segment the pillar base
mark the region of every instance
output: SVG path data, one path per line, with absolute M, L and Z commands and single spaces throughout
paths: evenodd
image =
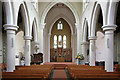
M 92 66 L 96 66 L 94 65 L 89 65 Z
M 25 64 L 25 66 L 30 66 L 30 64 Z
M 8 70 L 5 72 L 14 72 L 14 70 Z
M 114 70 L 105 70 L 108 72 L 114 72 Z

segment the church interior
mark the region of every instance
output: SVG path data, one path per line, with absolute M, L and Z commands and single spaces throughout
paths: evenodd
M 120 0 L 63 0 L 0 0 L 0 14 L 1 12 L 0 19 L 0 79 L 3 80 L 120 80 L 120 40 Z

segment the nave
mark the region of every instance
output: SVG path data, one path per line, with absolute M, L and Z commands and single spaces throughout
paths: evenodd
M 18 66 L 15 68 L 17 69 L 13 71 L 15 72 L 2 72 L 2 78 L 3 76 L 2 80 L 17 80 L 15 79 L 20 80 L 120 80 L 120 65 L 116 65 L 115 68 L 114 67 L 114 72 L 107 72 L 104 70 L 104 66 L 96 66 L 82 65 L 78 65 L 74 63 L 70 62 L 66 62 L 62 63 L 63 62 L 59 62 L 55 63 L 47 63 L 42 65 L 38 65 L 24 66 Z M 119 66 L 119 68 L 117 67 L 116 66 Z
M 33 2 L 27 2 L 27 0 L 18 2 L 10 2 L 13 0 L 9 0 L 6 2 L 2 2 L 2 14 L 0 22 L 1 22 L 0 31 L 0 66 L 5 67 L 0 69 L 4 71 L 2 73 L 3 80 L 14 80 L 18 79 L 20 80 L 24 80 L 51 79 L 75 79 L 86 80 L 90 79 L 95 80 L 119 80 L 120 76 L 119 71 L 120 73 L 120 0 L 114 2 L 114 0 L 106 0 L 105 2 L 101 2 L 101 0 L 95 0 L 92 2 L 88 0 L 81 2 L 68 2 L 60 0 L 60 2 L 56 0 L 52 2 L 47 2 L 45 3 L 33 0 Z M 77 64 L 79 59 L 75 57 L 79 55 L 84 55 L 80 65 Z M 104 65 L 95 65 L 98 63 L 104 63 Z M 39 53 L 42 53 L 42 56 L 33 56 L 35 55 L 39 55 Z M 40 65 L 30 65 L 35 63 Z M 32 58 L 39 58 L 37 60 Z M 90 65 L 86 65 L 87 62 Z M 73 64 L 69 64 L 69 62 L 72 63 Z

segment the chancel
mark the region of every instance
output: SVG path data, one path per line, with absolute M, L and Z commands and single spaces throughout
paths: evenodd
M 120 0 L 113 1 L 115 0 L 105 0 L 107 1 L 96 0 L 90 1 L 92 0 L 58 0 L 51 1 L 47 0 L 21 0 L 17 1 L 13 0 L 0 0 L 0 14 L 1 12 L 0 19 L 0 69 L 2 75 L 0 77 L 3 80 L 35 80 L 46 79 L 51 80 L 57 79 L 64 80 L 62 79 L 85 80 L 120 80 L 120 22 Z

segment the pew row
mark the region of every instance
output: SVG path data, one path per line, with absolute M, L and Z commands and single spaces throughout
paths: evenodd
M 49 65 L 50 66 L 44 65 L 38 65 L 40 66 L 36 65 L 38 66 L 29 66 L 17 67 L 15 71 L 13 72 L 3 72 L 2 75 L 2 80 L 16 80 L 20 79 L 21 80 L 36 80 L 34 79 L 39 80 L 45 80 L 49 79 L 51 71 L 52 71 L 53 67 L 51 64 L 51 66 Z
M 103 66 L 96 66 L 82 65 L 67 65 L 66 69 L 70 72 L 69 73 L 70 77 L 74 80 L 78 80 L 76 79 L 81 80 L 120 80 L 120 73 L 118 72 L 109 72 L 109 73 L 105 71 Z

